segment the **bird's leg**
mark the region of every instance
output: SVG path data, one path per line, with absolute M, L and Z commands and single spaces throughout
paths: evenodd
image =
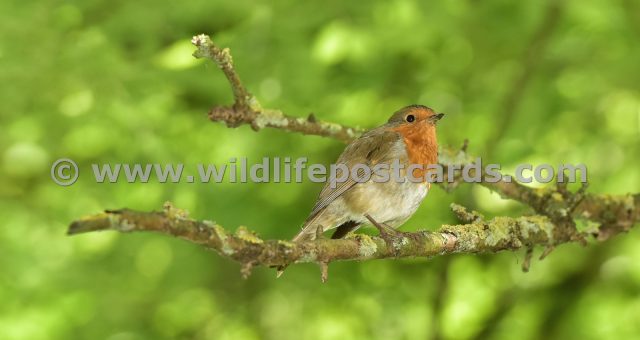
M 380 234 L 380 237 L 384 239 L 388 244 L 393 244 L 395 240 L 397 240 L 403 237 L 403 233 L 398 231 L 383 223 L 379 223 L 372 218 L 368 213 L 363 215 L 371 222 L 373 226 L 377 228 Z

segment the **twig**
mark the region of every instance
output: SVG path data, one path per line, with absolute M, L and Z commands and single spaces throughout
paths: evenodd
M 198 48 L 194 54 L 195 58 L 207 58 L 213 60 L 222 70 L 228 80 L 234 95 L 235 101 L 234 105 L 230 107 L 224 106 L 216 106 L 209 111 L 209 120 L 224 122 L 230 127 L 236 127 L 243 124 L 248 124 L 256 131 L 266 127 L 285 129 L 292 132 L 297 132 L 309 135 L 316 135 L 335 138 L 342 141 L 347 142 L 354 139 L 362 133 L 363 129 L 346 127 L 336 124 L 316 120 L 314 115 L 310 114 L 307 119 L 289 116 L 278 110 L 262 108 L 258 100 L 246 90 L 234 68 L 231 54 L 228 48 L 221 49 L 214 44 L 209 36 L 202 34 L 192 38 L 192 44 Z
M 250 94 L 243 85 L 239 77 L 234 68 L 233 59 L 228 48 L 221 49 L 214 45 L 209 36 L 203 34 L 192 37 L 192 44 L 198 48 L 193 54 L 194 57 L 199 58 L 208 58 L 216 62 L 216 63 L 223 72 L 230 84 L 234 95 L 235 101 L 234 108 L 237 110 L 250 110 L 252 101 L 255 101 L 255 97 Z

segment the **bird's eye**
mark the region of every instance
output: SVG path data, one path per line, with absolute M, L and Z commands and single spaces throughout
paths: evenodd
M 415 121 L 415 116 L 413 115 L 407 115 L 405 119 L 406 119 L 407 122 L 411 122 L 410 123 Z

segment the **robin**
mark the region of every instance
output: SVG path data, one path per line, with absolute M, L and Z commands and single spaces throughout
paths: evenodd
M 438 156 L 437 149 L 436 124 L 444 115 L 422 105 L 410 105 L 399 110 L 393 114 L 386 124 L 368 131 L 348 145 L 338 159 L 337 165 L 342 164 L 351 170 L 357 165 L 364 165 L 373 168 L 377 165 L 389 165 L 385 169 L 371 175 L 369 180 L 363 181 L 352 175 L 340 183 L 327 182 L 322 190 L 314 207 L 299 233 L 293 238 L 294 242 L 312 240 L 319 234 L 328 230 L 336 229 L 332 236 L 333 240 L 342 238 L 350 232 L 357 230 L 362 224 L 371 223 L 382 232 L 388 233 L 401 225 L 413 215 L 430 189 L 428 178 L 428 166 L 437 164 Z M 401 166 L 398 176 L 390 173 L 394 162 Z M 407 169 L 413 171 L 409 179 Z M 380 180 L 381 176 L 388 180 Z

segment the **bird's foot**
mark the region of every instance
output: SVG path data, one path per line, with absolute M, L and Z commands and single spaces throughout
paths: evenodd
M 404 237 L 404 233 L 397 230 L 383 223 L 376 222 L 368 213 L 363 215 L 371 222 L 373 226 L 377 228 L 380 234 L 380 236 L 388 245 L 392 245 L 399 244 Z

